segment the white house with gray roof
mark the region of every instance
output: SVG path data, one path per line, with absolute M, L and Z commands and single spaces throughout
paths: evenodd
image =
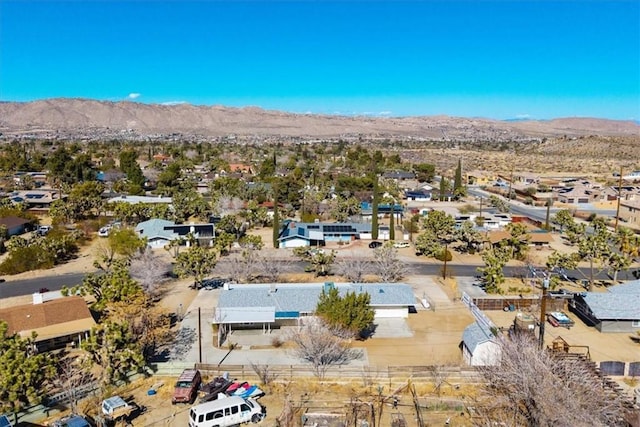
M 405 284 L 387 283 L 376 283 L 356 284 L 327 282 L 329 283 L 291 284 L 227 284 L 220 293 L 212 323 L 222 325 L 228 328 L 256 328 L 269 329 L 273 327 L 288 325 L 296 325 L 303 317 L 313 315 L 322 292 L 335 287 L 343 297 L 347 292 L 368 293 L 371 297 L 370 304 L 374 310 L 376 318 L 407 318 L 410 311 L 415 311 L 416 298 L 411 287 Z
M 286 221 L 283 225 L 278 238 L 280 248 L 290 248 L 310 246 L 323 246 L 328 242 L 349 242 L 353 240 L 366 239 L 371 239 L 371 224 L 361 223 L 306 223 L 291 221 Z
M 631 332 L 640 331 L 640 279 L 611 287 L 605 292 L 587 292 L 576 295 L 570 302 L 570 309 L 576 314 L 589 326 L 593 326 L 601 332 Z
M 463 359 L 467 365 L 474 366 L 486 366 L 498 364 L 501 358 L 501 349 L 494 334 L 485 327 L 476 322 L 466 327 L 463 333 L 462 348 Z
M 215 225 L 211 223 L 205 224 L 177 224 L 172 221 L 155 218 L 140 223 L 134 228 L 139 237 L 146 238 L 147 245 L 152 248 L 163 248 L 171 242 L 186 237 L 189 233 L 202 245 L 211 245 L 215 237 Z M 187 240 L 186 245 L 190 246 Z

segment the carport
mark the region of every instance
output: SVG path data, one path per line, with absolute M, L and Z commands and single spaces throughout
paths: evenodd
M 212 324 L 217 326 L 217 346 L 220 347 L 232 329 L 232 325 L 239 327 L 245 326 L 254 327 L 261 325 L 264 334 L 271 332 L 271 324 L 275 322 L 276 314 L 275 307 L 217 307 L 215 310 Z

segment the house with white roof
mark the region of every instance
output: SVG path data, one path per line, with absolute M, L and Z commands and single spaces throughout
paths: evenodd
M 141 203 L 148 204 L 172 204 L 172 197 L 150 196 L 124 195 L 121 195 L 109 199 L 107 203 L 120 203 L 137 204 Z
M 578 315 L 588 326 L 593 326 L 601 332 L 633 332 L 640 331 L 640 279 L 611 287 L 605 292 L 586 292 L 575 295 L 569 306 L 571 311 Z
M 282 326 L 298 325 L 302 318 L 313 315 L 321 294 L 335 287 L 343 297 L 347 292 L 368 293 L 371 298 L 370 306 L 375 310 L 375 318 L 406 318 L 410 312 L 415 311 L 416 298 L 411 287 L 405 284 L 397 283 L 328 283 L 292 284 L 226 284 L 220 294 L 212 323 L 229 329 L 244 328 L 268 330 Z
M 470 366 L 484 366 L 495 365 L 499 363 L 501 358 L 501 349 L 496 337 L 487 327 L 480 325 L 477 321 L 465 328 L 463 335 L 462 343 L 461 343 L 463 359 L 466 364 Z

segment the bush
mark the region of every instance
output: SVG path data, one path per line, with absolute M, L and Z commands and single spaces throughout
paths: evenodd
M 271 340 L 271 345 L 275 348 L 280 348 L 283 344 L 283 342 L 281 338 L 277 336 L 274 336 Z
M 444 262 L 446 257 L 446 261 L 448 262 L 452 261 L 453 257 L 451 251 L 450 252 L 447 248 L 445 255 L 445 251 L 444 249 L 442 250 L 434 257 L 438 260 Z
M 33 270 L 52 268 L 55 264 L 55 255 L 44 248 L 40 246 L 33 245 L 29 246 L 16 248 L 12 250 L 2 264 L 0 264 L 0 273 L 11 275 Z

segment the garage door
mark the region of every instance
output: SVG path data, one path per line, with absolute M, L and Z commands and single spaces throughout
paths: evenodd
M 408 310 L 405 306 L 405 308 L 382 309 L 375 309 L 375 318 L 404 318 L 408 317 Z

